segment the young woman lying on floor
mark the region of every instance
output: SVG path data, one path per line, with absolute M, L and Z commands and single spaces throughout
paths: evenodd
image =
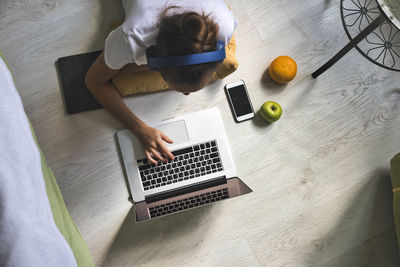
M 151 47 L 155 57 L 169 57 L 196 54 L 218 50 L 219 45 L 225 46 L 231 38 L 237 23 L 232 13 L 223 0 L 208 0 L 204 1 L 186 0 L 177 1 L 159 0 L 124 0 L 123 5 L 125 12 L 125 20 L 123 24 L 110 33 L 106 41 L 104 50 L 89 69 L 85 79 L 86 86 L 99 103 L 113 115 L 125 124 L 141 141 L 146 155 L 149 161 L 155 164 L 158 163 L 154 158 L 164 161 L 174 158 L 173 154 L 169 151 L 164 142 L 170 143 L 174 142 L 162 132 L 149 126 L 132 113 L 122 100 L 121 96 L 111 83 L 111 79 L 121 71 L 140 71 L 149 69 L 145 50 Z M 169 88 L 187 95 L 203 88 L 209 81 L 216 68 L 223 61 L 220 59 L 206 63 L 187 65 L 178 65 L 164 66 L 158 69 Z

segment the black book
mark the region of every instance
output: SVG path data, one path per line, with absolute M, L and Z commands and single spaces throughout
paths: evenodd
M 85 75 L 92 64 L 102 51 L 93 52 L 58 58 L 57 62 L 61 83 L 61 88 L 64 98 L 67 113 L 70 114 L 102 108 L 101 105 L 96 101 L 88 90 L 84 82 Z

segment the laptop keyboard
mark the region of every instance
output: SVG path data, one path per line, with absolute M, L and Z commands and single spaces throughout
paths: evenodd
M 151 218 L 153 218 L 179 211 L 185 210 L 191 208 L 203 205 L 209 203 L 228 198 L 229 196 L 228 189 L 226 188 L 213 191 L 202 194 L 187 198 L 156 206 L 149 208 Z
M 158 165 L 151 164 L 146 158 L 144 159 L 137 160 L 139 170 L 144 190 L 148 190 L 178 182 L 213 173 L 224 170 L 221 160 L 216 141 L 212 139 L 212 141 L 205 142 L 174 151 L 171 152 L 176 158 L 165 163 L 158 160 Z

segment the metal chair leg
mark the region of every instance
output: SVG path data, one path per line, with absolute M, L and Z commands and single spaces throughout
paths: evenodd
M 385 19 L 384 15 L 380 14 L 376 19 L 363 30 L 344 47 L 333 57 L 327 62 L 317 70 L 310 75 L 315 79 L 316 78 L 328 69 L 333 65 L 340 59 L 349 51 L 354 47 L 362 40 L 365 38 L 380 25 L 385 21 Z

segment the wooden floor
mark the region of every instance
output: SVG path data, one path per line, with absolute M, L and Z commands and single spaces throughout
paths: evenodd
M 221 111 L 236 165 L 240 176 L 254 191 L 246 196 L 145 223 L 136 224 L 115 141 L 115 132 L 124 127 L 103 110 L 66 116 L 55 66 L 58 57 L 101 49 L 112 21 L 124 18 L 119 0 L 1 0 L 0 5 L 0 46 L 12 70 L 24 104 L 45 155 L 56 176 L 68 208 L 92 253 L 96 266 L 283 266 L 398 266 L 400 261 L 392 217 L 392 197 L 388 162 L 400 149 L 400 74 L 373 65 L 354 49 L 328 71 L 315 80 L 309 75 L 346 44 L 347 40 L 340 21 L 339 1 L 327 0 L 292 1 L 288 0 L 233 0 L 228 2 L 239 22 L 236 34 L 240 67 L 233 75 L 187 97 L 172 91 L 125 99 L 134 112 L 147 122 L 217 106 Z M 277 123 L 268 126 L 258 115 L 255 120 L 234 124 L 223 90 L 223 84 L 239 79 L 246 81 L 253 104 L 256 109 L 266 100 L 275 100 L 283 106 L 283 116 Z M 268 64 L 278 55 L 289 55 L 297 61 L 299 69 L 297 78 L 286 86 L 278 86 L 263 76 Z

